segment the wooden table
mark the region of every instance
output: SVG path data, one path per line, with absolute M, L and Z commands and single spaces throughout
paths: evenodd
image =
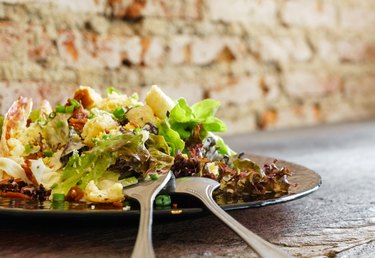
M 323 185 L 318 191 L 304 198 L 283 204 L 253 209 L 231 211 L 230 214 L 247 227 L 269 241 L 279 246 L 291 254 L 300 257 L 375 257 L 375 121 L 273 132 L 267 132 L 229 137 L 226 142 L 238 150 L 271 156 L 301 164 L 318 172 L 322 177 Z M 137 222 L 131 220 L 97 221 L 86 220 L 75 222 L 63 221 L 27 220 L 22 223 L 19 219 L 11 220 L 3 217 L 0 221 L 0 256 L 19 257 L 126 257 L 130 255 L 137 231 Z M 158 257 L 256 257 L 250 248 L 236 235 L 213 216 L 208 215 L 171 222 L 156 222 L 153 235 L 155 251 Z

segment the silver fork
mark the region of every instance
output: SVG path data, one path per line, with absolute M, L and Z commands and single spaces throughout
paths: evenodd
M 158 180 L 149 180 L 124 188 L 123 190 L 126 196 L 136 199 L 140 205 L 140 218 L 138 232 L 136 241 L 131 257 L 134 258 L 143 257 L 141 258 L 155 257 L 152 241 L 152 223 L 153 203 L 155 198 L 158 193 L 167 183 L 171 177 L 171 172 L 169 172 L 159 176 Z
M 176 179 L 176 185 L 175 192 L 180 193 L 184 193 L 192 195 L 200 199 L 211 212 L 215 215 L 241 237 L 260 257 L 269 258 L 286 258 L 291 256 L 274 245 L 266 241 L 245 227 L 223 210 L 214 200 L 212 196 L 213 191 L 221 185 L 218 182 L 208 178 L 196 177 L 184 177 Z

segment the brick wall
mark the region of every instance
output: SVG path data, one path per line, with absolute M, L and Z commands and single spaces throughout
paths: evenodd
M 54 103 L 61 102 L 71 94 L 76 85 L 92 85 L 98 88 L 112 86 L 120 88 L 127 92 L 139 91 L 142 95 L 148 85 L 158 84 L 173 97 L 185 96 L 190 103 L 209 97 L 220 100 L 223 105 L 218 115 L 228 123 L 231 133 L 245 132 L 260 129 L 284 128 L 375 117 L 375 0 L 178 0 L 0 0 L 0 112 L 4 113 L 18 94 L 32 96 L 37 103 L 43 98 L 48 98 Z

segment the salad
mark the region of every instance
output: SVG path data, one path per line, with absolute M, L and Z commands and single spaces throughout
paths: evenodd
M 107 96 L 103 97 L 91 87 L 80 86 L 66 102 L 52 107 L 48 101 L 44 100 L 37 109 L 33 109 L 32 99 L 20 96 L 1 120 L 0 161 L 0 195 L 4 197 L 31 199 L 42 201 L 50 199 L 78 202 L 122 204 L 126 197 L 121 189 L 144 180 L 156 180 L 160 174 L 172 171 L 176 177 L 194 176 L 207 177 L 220 181 L 220 192 L 233 197 L 261 195 L 272 193 L 287 193 L 290 185 L 287 179 L 292 173 L 286 168 L 280 168 L 275 164 L 257 164 L 230 149 L 216 133 L 226 131 L 226 124 L 215 116 L 220 104 L 217 100 L 207 99 L 189 106 L 185 99 L 172 100 L 158 86 L 152 86 L 142 102 L 136 94 L 128 96 L 112 88 L 107 88 Z

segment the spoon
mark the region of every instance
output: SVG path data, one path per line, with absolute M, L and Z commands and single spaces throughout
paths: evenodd
M 140 205 L 140 219 L 137 237 L 136 241 L 131 257 L 136 258 L 142 257 L 143 258 L 151 258 L 155 257 L 152 242 L 152 223 L 153 203 L 155 198 L 158 193 L 165 185 L 169 180 L 171 176 L 171 172 L 169 172 L 159 176 L 158 180 L 149 180 L 124 188 L 123 191 L 126 196 L 136 199 Z
M 176 179 L 176 185 L 175 192 L 180 193 L 184 193 L 192 195 L 200 199 L 210 211 L 220 219 L 244 240 L 260 257 L 269 258 L 282 258 L 291 257 L 291 256 L 274 245 L 266 241 L 245 227 L 223 210 L 214 200 L 212 196 L 213 191 L 221 185 L 218 182 L 208 178 L 196 177 L 185 177 Z

